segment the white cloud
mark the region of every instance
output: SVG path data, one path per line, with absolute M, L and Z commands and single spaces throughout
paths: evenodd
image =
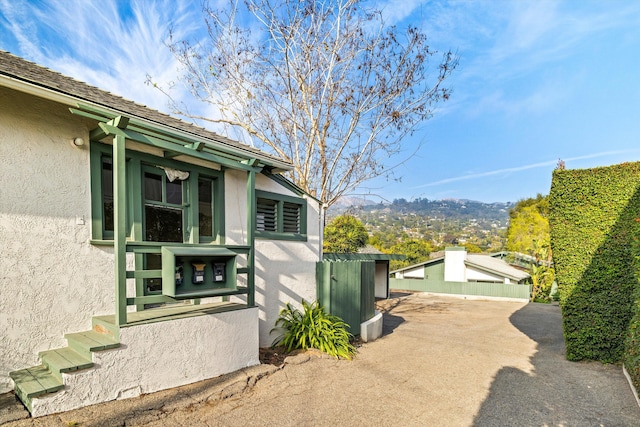
M 559 159 L 545 161 L 509 168 L 505 168 L 489 171 L 477 173 L 472 173 L 440 180 L 413 187 L 415 189 L 442 185 L 450 183 L 487 177 L 497 175 L 505 175 L 526 170 L 552 166 L 557 165 Z M 604 157 L 621 154 L 625 154 L 640 151 L 640 150 L 615 150 L 574 157 L 563 159 L 566 162 Z
M 172 25 L 179 38 L 189 37 L 198 27 L 194 27 L 193 22 L 202 23 L 199 2 L 190 0 L 174 1 L 170 0 L 136 1 L 130 3 L 111 0 L 97 2 L 80 0 L 68 1 L 47 0 L 36 4 L 0 0 L 1 13 L 7 18 L 2 30 L 11 33 L 18 42 L 19 51 L 14 53 L 64 74 L 156 109 L 167 111 L 167 97 L 159 91 L 145 84 L 146 76 L 151 75 L 155 81 L 165 86 L 177 80 L 179 65 L 163 42 L 168 34 L 169 29 Z M 179 100 L 188 97 L 185 89 L 174 94 Z M 6 48 L 0 40 L 0 47 Z

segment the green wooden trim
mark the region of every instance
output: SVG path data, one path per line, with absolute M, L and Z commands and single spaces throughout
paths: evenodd
M 141 297 L 145 295 L 146 286 L 145 285 L 145 278 L 139 277 L 135 279 L 135 287 L 136 291 L 135 296 L 137 297 Z M 143 266 L 145 261 L 145 255 L 142 253 L 134 253 L 134 258 L 135 266 Z M 136 303 L 136 310 L 139 311 L 144 310 L 144 303 Z M 129 273 L 133 274 L 136 272 L 131 272 L 127 271 L 127 277 L 129 277 Z M 129 298 L 127 298 L 127 305 L 133 305 L 129 303 Z
M 99 144 L 91 142 L 90 145 L 90 185 L 92 197 L 91 198 L 91 221 L 92 243 L 100 241 L 104 238 L 103 231 L 102 198 L 102 151 L 100 148 Z M 93 196 L 95 195 L 100 195 L 100 197 Z
M 130 235 L 133 240 L 144 240 L 143 217 L 143 208 L 140 204 L 138 198 L 142 198 L 142 167 L 140 159 L 133 156 L 130 165 L 130 176 L 133 178 L 129 180 L 130 184 L 130 192 L 129 201 L 130 205 L 131 230 Z
M 169 142 L 172 146 L 188 147 L 191 151 L 190 155 L 204 151 L 237 159 L 234 165 L 239 165 L 241 161 L 257 159 L 263 164 L 284 171 L 292 169 L 292 165 L 288 162 L 273 157 L 267 154 L 239 146 L 232 145 L 222 140 L 210 139 L 181 130 L 166 126 L 158 125 L 131 117 L 129 121 L 128 128 Z M 116 111 L 81 103 L 77 103 L 78 109 L 70 109 L 71 113 L 91 118 L 100 122 L 108 122 L 120 115 Z
M 179 301 L 169 296 L 165 295 L 141 295 L 131 298 L 127 298 L 127 305 L 134 305 L 142 307 L 146 304 L 150 304 L 173 303 Z
M 250 249 L 247 258 L 247 285 L 248 289 L 247 298 L 247 305 L 251 307 L 255 306 L 255 247 L 256 225 L 256 192 L 255 188 L 256 180 L 256 175 L 254 171 L 249 171 L 247 179 L 247 243 Z
M 104 121 L 104 116 L 94 114 L 74 108 L 69 108 L 69 110 L 72 114 L 80 116 L 91 119 L 97 121 Z
M 95 239 L 90 239 L 89 242 L 91 245 L 98 246 L 113 246 L 113 240 Z
M 187 186 L 184 207 L 186 240 L 191 243 L 198 243 L 197 229 L 192 229 L 197 222 L 197 192 L 193 187 L 191 176 L 201 176 L 212 180 L 214 195 L 213 215 L 214 219 L 214 235 L 212 239 L 200 240 L 200 243 L 213 243 L 220 244 L 224 243 L 224 190 L 224 172 L 178 161 L 170 161 L 150 154 L 127 150 L 127 165 L 128 185 L 127 203 L 128 236 L 131 236 L 131 240 L 138 241 L 143 239 L 143 213 L 142 186 L 144 170 L 150 168 L 155 171 L 154 166 L 165 166 L 190 171 L 190 177 Z M 92 224 L 93 242 L 98 245 L 103 244 L 102 240 L 107 241 L 111 236 L 105 234 L 102 224 L 102 191 L 101 160 L 103 155 L 112 156 L 112 146 L 96 142 L 91 142 Z
M 270 240 L 299 241 L 307 241 L 308 239 L 307 234 L 282 233 L 278 232 L 256 231 L 255 236 L 257 239 Z
M 200 174 L 196 172 L 197 173 L 190 173 L 188 180 L 187 200 L 191 211 L 189 216 L 191 220 L 189 226 L 185 226 L 186 240 L 190 243 L 200 243 L 199 222 L 199 207 L 198 186 Z M 215 226 L 213 232 L 215 239 Z M 215 212 L 213 212 L 213 217 L 215 218 Z
M 174 299 L 186 299 L 203 298 L 210 297 L 225 296 L 245 294 L 249 294 L 249 290 L 248 287 L 244 287 L 230 288 L 225 287 L 223 288 L 216 288 L 189 292 L 177 293 Z
M 372 260 L 376 261 L 379 260 L 402 260 L 406 259 L 406 255 L 394 254 L 379 254 L 357 253 L 323 253 L 323 260 Z
M 115 135 L 113 142 L 113 152 L 114 206 L 114 255 L 116 311 L 116 325 L 126 324 L 126 312 L 127 308 L 126 301 L 126 172 L 125 139 L 123 135 Z
M 132 271 L 126 271 L 127 278 L 143 279 L 150 278 L 158 278 L 162 277 L 162 270 L 136 270 Z M 136 256 L 141 256 L 141 254 L 136 254 Z M 143 296 L 141 294 L 137 296 Z
M 129 129 L 120 129 L 114 126 L 104 123 L 97 124 L 106 136 L 111 135 L 122 135 L 128 139 L 175 153 L 184 155 L 209 161 L 235 169 L 244 170 L 261 170 L 258 168 L 252 167 L 244 164 L 239 161 L 235 161 L 209 152 L 199 151 L 194 150 L 183 145 L 178 145 L 156 137 L 146 135 L 142 133 Z M 102 139 L 97 135 L 91 134 L 92 139 Z
M 226 247 L 204 246 L 199 245 L 195 247 L 189 246 L 162 246 L 161 253 L 170 253 L 176 256 L 234 256 L 238 253 Z
M 214 193 L 214 209 L 215 213 L 214 218 L 214 231 L 215 243 L 222 245 L 225 243 L 226 231 L 226 222 L 225 211 L 226 213 L 225 205 L 225 176 L 222 172 L 217 180 L 213 181 L 216 186 Z

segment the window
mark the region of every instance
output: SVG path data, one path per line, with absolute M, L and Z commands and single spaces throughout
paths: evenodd
M 287 240 L 302 240 L 306 241 L 306 213 L 307 205 L 305 199 L 257 190 L 256 191 L 256 237 L 263 238 Z
M 157 168 L 146 167 L 143 180 L 144 198 L 144 240 L 160 242 L 181 242 L 185 241 L 183 233 L 185 228 L 183 199 L 184 185 L 183 181 L 177 179 L 170 181 L 162 170 Z
M 223 203 L 224 199 L 224 176 L 222 172 L 176 161 L 160 158 L 147 154 L 128 150 L 126 154 L 126 177 L 127 239 L 132 241 L 170 242 L 185 243 L 207 243 L 223 241 L 224 221 Z M 91 146 L 92 196 L 92 238 L 96 241 L 114 239 L 114 203 L 112 146 L 93 142 Z M 176 178 L 172 181 L 168 178 L 165 167 L 190 173 L 184 181 Z
M 103 218 L 103 230 L 106 234 L 110 234 L 111 238 L 113 238 L 114 224 L 114 215 L 113 210 L 114 206 L 113 199 L 113 172 L 112 161 L 110 157 L 101 157 L 102 199 L 101 205 Z
M 213 194 L 214 184 L 211 179 L 203 178 L 198 178 L 198 217 L 199 233 L 202 238 L 212 239 L 214 236 L 214 196 Z

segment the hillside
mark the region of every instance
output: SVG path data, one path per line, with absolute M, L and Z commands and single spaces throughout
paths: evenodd
M 359 199 L 358 205 L 332 207 L 329 213 L 330 217 L 346 212 L 355 215 L 364 223 L 370 234 L 389 246 L 405 238 L 417 238 L 427 240 L 434 249 L 457 243 L 461 244 L 468 243 L 475 244 L 485 251 L 500 251 L 504 245 L 509 216 L 508 212 L 513 207 L 513 203 L 485 203 L 476 201 L 452 199 L 438 200 L 418 199 L 410 201 L 398 199 L 389 204 L 375 204 Z

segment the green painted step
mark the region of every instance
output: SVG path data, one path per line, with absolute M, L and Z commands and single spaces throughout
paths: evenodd
M 100 351 L 119 347 L 120 346 L 119 342 L 107 335 L 92 330 L 83 332 L 75 333 L 65 334 L 65 338 L 67 339 L 69 346 L 73 350 L 89 360 L 92 360 L 91 352 Z
M 40 365 L 34 367 L 23 369 L 16 371 L 10 372 L 9 375 L 15 383 L 15 393 L 25 405 L 30 413 L 32 407 L 31 403 L 33 398 L 39 396 L 57 391 L 64 388 L 62 381 L 55 377 L 49 369 L 44 365 Z
M 39 355 L 44 365 L 47 366 L 53 375 L 62 381 L 62 373 L 65 372 L 65 373 L 88 368 L 93 366 L 92 360 L 85 357 L 71 348 L 66 347 L 62 348 L 40 352 Z

